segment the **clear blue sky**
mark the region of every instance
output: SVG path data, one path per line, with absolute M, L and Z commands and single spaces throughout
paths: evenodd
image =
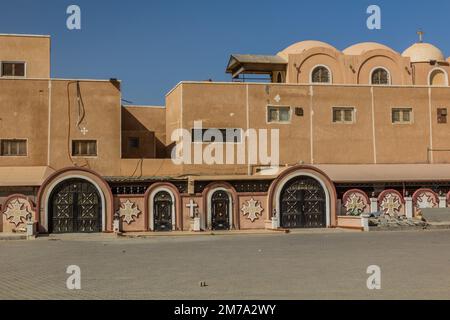
M 420 27 L 426 31 L 425 41 L 433 43 L 442 49 L 446 55 L 450 56 L 450 0 L 430 0 L 423 2 L 401 0 L 377 1 L 355 0 L 336 1 L 332 0 L 221 0 L 130 0 L 126 1 L 88 0 L 2 0 L 2 9 L 0 23 L 0 33 L 19 33 L 48 34 L 52 36 L 52 76 L 68 78 L 120 78 L 123 82 L 123 98 L 138 104 L 163 105 L 165 93 L 182 80 L 203 80 L 211 78 L 217 81 L 230 80 L 224 72 L 230 53 L 274 54 L 295 42 L 311 39 L 322 40 L 342 49 L 357 42 L 374 41 L 385 43 L 400 52 L 417 40 L 416 32 Z M 82 31 L 69 31 L 66 27 L 66 8 L 71 4 L 80 5 L 82 12 Z M 378 4 L 382 10 L 382 29 L 377 32 L 366 29 L 366 9 L 371 4 Z

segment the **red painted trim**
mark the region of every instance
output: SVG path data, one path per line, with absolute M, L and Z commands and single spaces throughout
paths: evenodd
M 422 193 L 426 192 L 431 193 L 434 197 L 436 199 L 434 199 L 438 207 L 439 205 L 439 195 L 435 192 L 432 190 L 428 188 L 421 188 L 423 189 L 419 189 L 413 194 L 412 198 L 413 200 L 413 204 L 416 205 L 418 196 Z
M 365 198 L 367 205 L 371 206 L 370 205 L 370 200 L 367 194 L 363 191 L 359 189 L 350 189 L 352 190 L 348 190 L 343 196 L 342 201 L 343 205 L 346 203 L 349 197 L 352 193 L 357 193 L 361 194 Z
M 150 232 L 149 223 L 149 214 L 150 216 L 149 207 L 149 198 L 154 189 L 161 188 L 166 188 L 170 190 L 174 194 L 175 198 L 175 227 L 176 231 L 183 231 L 182 203 L 182 199 L 178 190 L 174 184 L 167 182 L 159 182 L 151 185 L 147 190 L 144 195 L 144 208 L 145 216 L 144 221 L 146 230 Z
M 381 205 L 382 201 L 384 198 L 386 194 L 390 193 L 394 193 L 399 196 L 402 205 L 406 204 L 405 203 L 405 201 L 401 193 L 396 190 L 391 189 L 387 189 L 380 193 L 380 195 L 378 197 L 378 205 Z

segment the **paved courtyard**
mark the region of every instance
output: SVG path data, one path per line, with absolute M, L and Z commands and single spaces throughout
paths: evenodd
M 109 236 L 68 236 L 43 238 L 33 241 L 0 241 L 0 299 L 336 299 L 450 299 L 450 231 L 382 232 L 365 233 L 330 231 L 302 232 L 288 234 L 163 237 L 145 239 L 114 239 Z M 81 291 L 71 291 L 66 288 L 66 268 L 70 265 L 78 265 L 81 269 Z M 382 289 L 373 291 L 367 289 L 367 268 L 371 265 L 380 265 L 382 273 Z M 199 281 L 206 281 L 207 287 L 200 287 Z

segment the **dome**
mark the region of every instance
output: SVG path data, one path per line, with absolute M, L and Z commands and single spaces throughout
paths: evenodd
M 307 41 L 302 41 L 294 44 L 288 47 L 282 51 L 278 53 L 278 55 L 286 59 L 287 59 L 289 54 L 300 54 L 310 49 L 315 48 L 325 48 L 335 50 L 337 51 L 337 49 L 329 44 L 319 41 L 309 40 Z
M 412 63 L 421 62 L 428 62 L 431 60 L 441 61 L 445 61 L 445 58 L 441 50 L 431 44 L 427 43 L 416 43 L 404 51 L 402 55 L 410 58 Z
M 371 42 L 365 42 L 361 43 L 355 44 L 345 49 L 343 52 L 346 55 L 361 55 L 369 51 L 374 50 L 381 50 L 379 49 L 386 50 L 390 51 L 397 54 L 394 50 L 387 46 L 379 43 Z

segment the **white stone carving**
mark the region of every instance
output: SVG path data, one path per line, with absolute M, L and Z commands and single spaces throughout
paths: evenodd
M 263 207 L 262 209 L 260 202 L 255 200 L 253 198 L 249 200 L 242 206 L 241 211 L 242 211 L 244 216 L 247 216 L 247 219 L 251 220 L 251 222 L 255 222 L 254 221 L 259 219 L 259 216 L 262 216 Z
M 18 198 L 8 204 L 7 208 L 5 212 L 6 218 L 9 222 L 15 225 L 16 227 L 21 224 L 25 222 L 26 220 L 32 213 L 28 211 L 28 201 L 21 199 Z
M 141 212 L 138 208 L 137 205 L 129 200 L 128 199 L 125 203 L 121 203 L 121 207 L 119 209 L 119 214 L 125 223 L 130 224 L 135 221 L 135 218 L 137 218 Z
M 399 197 L 395 194 L 392 193 L 388 193 L 383 199 L 381 204 L 380 206 L 384 214 L 391 216 L 395 216 L 398 215 L 402 205 L 401 205 Z
M 358 216 L 362 214 L 367 206 L 362 196 L 357 193 L 352 193 L 348 198 L 344 206 L 346 208 L 347 214 L 355 216 Z
M 435 200 L 431 195 L 424 192 L 418 197 L 417 198 L 417 203 L 416 205 L 418 209 L 422 209 L 433 208 L 437 206 L 437 204 Z

